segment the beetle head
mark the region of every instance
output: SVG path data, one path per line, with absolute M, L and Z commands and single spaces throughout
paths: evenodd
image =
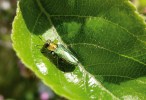
M 56 47 L 57 49 L 57 44 L 56 44 L 52 42 L 50 41 L 52 40 L 47 40 L 47 42 L 45 44 L 45 48 L 46 48 L 51 51 L 55 51 Z

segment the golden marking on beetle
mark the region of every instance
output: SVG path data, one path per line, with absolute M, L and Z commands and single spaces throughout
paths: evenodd
M 57 50 L 57 45 L 53 43 L 50 43 L 48 47 L 46 48 L 51 51 L 55 51 L 56 48 Z

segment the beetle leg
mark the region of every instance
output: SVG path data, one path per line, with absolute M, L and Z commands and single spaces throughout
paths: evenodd
M 57 56 L 54 52 L 54 51 L 49 52 L 52 54 L 55 59 Z

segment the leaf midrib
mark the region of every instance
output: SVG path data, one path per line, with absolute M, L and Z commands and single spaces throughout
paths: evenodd
M 132 60 L 141 64 L 145 66 L 146 66 L 146 64 L 132 57 L 129 57 L 129 56 L 118 53 L 111 50 L 103 47 L 96 44 L 86 43 L 71 43 L 73 44 L 68 44 L 68 46 L 72 46 L 75 45 L 73 46 L 78 45 L 85 45 L 91 47 L 89 46 L 93 46 L 100 49 L 105 50 L 111 53 L 113 53 L 122 57 Z

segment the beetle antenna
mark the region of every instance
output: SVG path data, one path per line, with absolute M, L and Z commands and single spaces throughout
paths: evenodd
M 45 43 L 45 42 L 39 35 L 39 39 L 43 42 Z

